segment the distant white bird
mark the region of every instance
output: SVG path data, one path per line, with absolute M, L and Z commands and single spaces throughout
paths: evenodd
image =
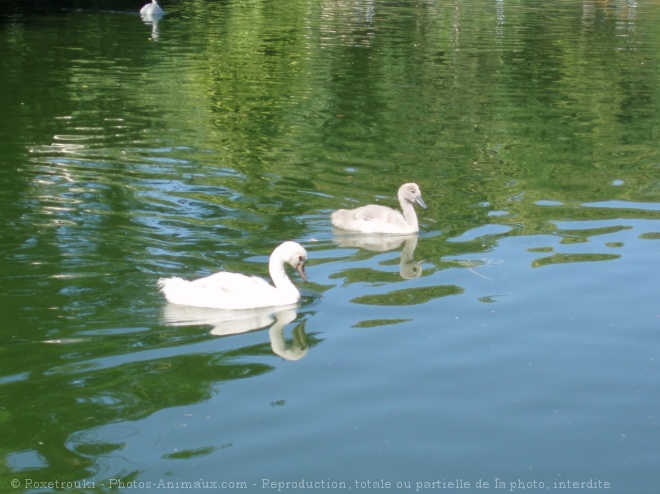
M 400 234 L 407 234 L 419 232 L 418 220 L 413 206 L 414 202 L 427 210 L 426 204 L 422 198 L 419 186 L 414 183 L 408 183 L 401 186 L 398 191 L 398 196 L 402 212 L 380 205 L 368 205 L 354 209 L 348 210 L 341 209 L 331 214 L 332 225 L 339 228 L 367 233 Z
M 229 272 L 221 272 L 193 281 L 189 281 L 176 277 L 159 279 L 158 286 L 170 303 L 190 306 L 223 309 L 249 309 L 280 306 L 295 304 L 300 298 L 300 293 L 284 271 L 284 263 L 291 265 L 306 282 L 305 263 L 307 256 L 306 250 L 297 243 L 288 241 L 277 247 L 270 256 L 269 265 L 269 272 L 275 286 L 271 285 L 262 278 Z
M 158 5 L 157 0 L 151 0 L 151 2 L 144 5 L 140 10 L 140 14 L 146 16 L 153 16 L 162 15 L 164 12 L 162 8 Z

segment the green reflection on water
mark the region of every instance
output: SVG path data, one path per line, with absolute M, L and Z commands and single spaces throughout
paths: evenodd
M 385 294 L 367 295 L 356 297 L 350 302 L 361 304 L 392 306 L 415 305 L 423 304 L 431 300 L 442 297 L 463 293 L 463 288 L 456 286 L 448 285 L 446 286 L 435 286 L 411 288 L 391 291 Z
M 372 9 L 349 2 L 172 2 L 171 15 L 160 21 L 158 41 L 137 16 L 121 12 L 72 11 L 1 18 L 0 33 L 4 77 L 0 81 L 0 188 L 3 260 L 0 343 L 1 483 L 23 470 L 42 480 L 86 478 L 103 469 L 101 459 L 125 448 L 125 437 L 97 440 L 84 434 L 119 422 L 138 421 L 162 409 L 205 402 L 217 392 L 215 385 L 264 375 L 277 370 L 268 342 L 211 352 L 189 346 L 210 340 L 206 330 L 164 331 L 153 308 L 163 304 L 153 284 L 161 274 L 197 275 L 223 268 L 265 275 L 264 258 L 282 238 L 330 237 L 327 214 L 336 207 L 371 202 L 392 204 L 397 186 L 411 178 L 419 182 L 430 209 L 421 217 L 422 231 L 435 234 L 420 240 L 415 255 L 427 269 L 406 277 L 360 264 L 375 255 L 361 251 L 349 262 L 338 254 L 329 278 L 363 290 L 340 309 L 350 313 L 353 304 L 418 307 L 465 291 L 457 284 L 422 286 L 413 284 L 452 266 L 446 257 L 488 253 L 504 238 L 547 235 L 565 247 L 626 233 L 625 219 L 658 220 L 657 208 L 620 206 L 658 201 L 657 132 L 660 121 L 658 6 L 649 3 L 551 2 L 374 3 Z M 617 241 L 618 254 L 559 252 L 545 238 L 532 267 L 619 259 L 627 241 Z M 171 453 L 169 459 L 199 458 L 216 452 L 211 446 Z M 371 316 L 354 327 L 393 326 L 409 320 Z M 312 279 L 314 290 L 331 291 L 336 286 Z M 644 232 L 639 239 L 658 240 L 657 232 Z M 584 230 L 571 224 L 576 221 L 594 222 Z M 89 329 L 107 329 L 107 334 L 84 335 Z M 363 293 L 377 285 L 384 293 Z

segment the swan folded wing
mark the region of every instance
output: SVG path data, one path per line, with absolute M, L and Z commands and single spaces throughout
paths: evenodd
M 239 273 L 223 272 L 219 272 L 204 278 L 193 281 L 191 284 L 196 284 L 201 289 L 205 291 L 218 292 L 219 296 L 223 294 L 243 294 L 247 296 L 253 295 L 255 291 L 267 291 L 274 290 L 274 287 L 260 277 L 254 276 L 247 276 Z
M 403 220 L 402 214 L 397 211 L 385 206 L 375 205 L 368 205 L 354 210 L 355 212 L 354 217 L 359 220 L 364 221 L 379 221 L 385 223 L 390 223 Z
M 405 219 L 401 213 L 388 207 L 379 205 L 368 205 L 352 210 L 339 210 L 332 214 L 332 223 L 337 227 L 352 230 L 377 233 L 386 233 L 395 226 L 401 225 L 405 225 Z
M 199 307 L 204 307 L 226 309 L 242 309 L 255 307 L 254 300 L 273 297 L 276 289 L 261 278 L 253 276 L 247 276 L 235 273 L 220 272 L 208 277 L 190 281 L 179 278 L 167 278 L 159 280 L 159 286 L 169 303 Z

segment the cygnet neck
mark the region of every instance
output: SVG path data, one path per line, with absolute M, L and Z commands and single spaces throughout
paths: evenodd
M 404 198 L 403 195 L 399 194 L 399 198 L 400 204 L 405 221 L 407 225 L 415 230 L 418 230 L 418 221 L 416 213 L 413 204 L 409 201 Z

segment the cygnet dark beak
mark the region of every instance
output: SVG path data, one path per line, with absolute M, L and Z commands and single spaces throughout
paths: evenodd
M 427 206 L 422 198 L 422 196 L 421 195 L 417 195 L 414 200 L 418 204 L 426 210 L 428 209 Z

